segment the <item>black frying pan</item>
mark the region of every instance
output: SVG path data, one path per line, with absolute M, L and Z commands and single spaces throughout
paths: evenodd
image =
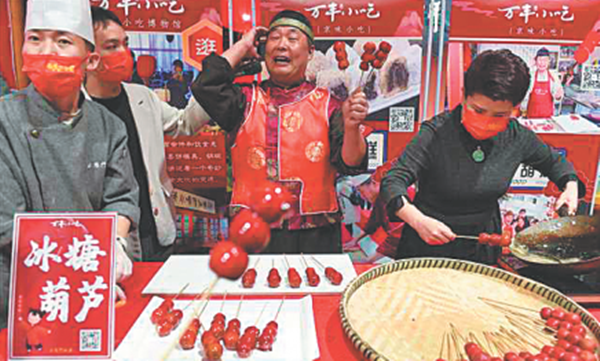
M 600 216 L 569 216 L 539 223 L 517 234 L 511 246 L 512 253 L 530 266 L 550 272 L 562 274 L 579 274 L 588 273 L 600 269 Z

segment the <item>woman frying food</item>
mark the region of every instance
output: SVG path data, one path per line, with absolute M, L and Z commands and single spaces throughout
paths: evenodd
M 391 217 L 396 216 L 406 222 L 398 250 L 397 258 L 419 257 L 446 257 L 470 260 L 486 263 L 494 263 L 500 251 L 498 247 L 492 247 L 458 237 L 456 235 L 477 235 L 481 233 L 501 233 L 502 227 L 498 199 L 506 193 L 517 167 L 522 163 L 532 166 L 546 176 L 563 191 L 555 205 L 557 209 L 565 203 L 572 214 L 576 211 L 579 196 L 584 196 L 585 187 L 579 182 L 572 164 L 540 140 L 535 133 L 522 126 L 510 115 L 523 99 L 528 89 L 530 80 L 529 69 L 522 59 L 507 50 L 484 51 L 477 56 L 465 74 L 465 99 L 461 105 L 422 124 L 419 132 L 407 146 L 397 162 L 382 181 L 381 194 Z M 407 188 L 416 182 L 419 188 L 413 203 L 408 203 Z

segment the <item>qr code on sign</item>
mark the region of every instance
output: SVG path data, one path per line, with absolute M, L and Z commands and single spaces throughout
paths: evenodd
M 584 90 L 596 90 L 596 91 L 600 90 L 600 66 L 584 65 L 582 72 L 582 76 L 581 89 Z
M 97 351 L 95 352 L 101 351 L 101 330 L 96 329 L 94 330 L 80 330 L 79 344 L 79 348 L 81 352 L 92 351 Z
M 390 112 L 389 119 L 389 132 L 412 132 L 414 128 L 415 109 L 412 107 L 390 107 L 389 112 Z

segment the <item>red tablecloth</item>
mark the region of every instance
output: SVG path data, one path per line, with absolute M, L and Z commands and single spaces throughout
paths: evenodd
M 317 295 L 313 297 L 313 304 L 317 334 L 321 357 L 320 361 L 340 361 L 363 360 L 362 356 L 357 352 L 345 336 L 342 329 L 338 312 L 340 295 L 327 296 Z M 115 336 L 117 345 L 121 342 L 149 301 L 151 297 L 141 295 L 142 290 L 160 268 L 161 263 L 136 263 L 132 277 L 122 284 L 128 296 L 127 303 L 116 310 L 116 321 Z M 6 361 L 6 347 L 7 343 L 6 330 L 1 330 L 0 335 L 0 361 Z M 359 274 L 371 268 L 371 265 L 354 265 Z M 588 309 L 596 318 L 600 320 L 600 308 Z
M 340 295 L 330 295 L 326 296 L 318 295 L 313 297 L 313 305 L 317 335 L 321 356 L 319 360 L 326 361 L 340 361 L 359 360 L 363 359 L 344 335 L 338 311 Z M 117 346 L 121 342 L 149 301 L 152 297 L 142 295 L 143 289 L 159 269 L 162 263 L 135 263 L 133 276 L 122 284 L 128 297 L 126 304 L 117 308 L 116 313 L 115 341 Z M 4 361 L 6 356 L 6 330 L 1 330 L 0 335 L 0 361 Z M 356 265 L 356 269 L 359 274 L 369 269 L 371 265 Z

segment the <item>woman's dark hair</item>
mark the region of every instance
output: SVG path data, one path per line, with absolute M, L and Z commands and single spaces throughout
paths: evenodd
M 475 94 L 481 94 L 495 101 L 510 101 L 513 105 L 517 105 L 523 100 L 530 85 L 530 76 L 529 69 L 525 62 L 518 56 L 506 49 L 500 50 L 492 50 L 484 51 L 475 58 L 465 74 L 465 97 Z

